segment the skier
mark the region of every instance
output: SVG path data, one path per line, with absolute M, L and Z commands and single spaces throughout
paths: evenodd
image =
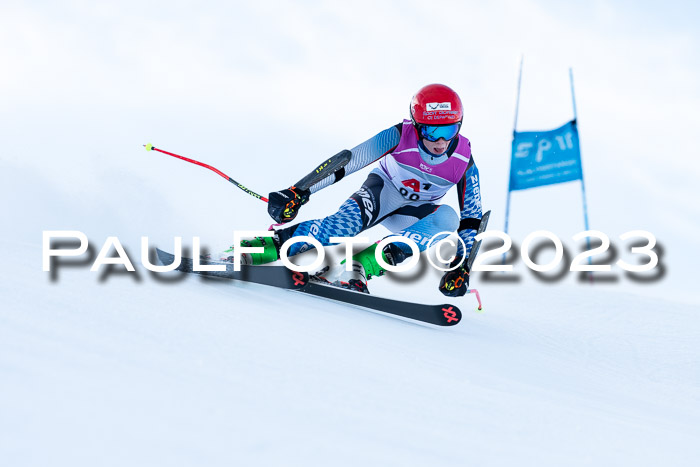
M 463 118 L 463 106 L 456 92 L 443 84 L 431 84 L 419 89 L 410 102 L 410 119 L 383 131 L 352 149 L 352 157 L 345 167 L 303 191 L 293 186 L 269 194 L 268 212 L 277 223 L 287 224 L 295 219 L 301 207 L 308 202 L 312 194 L 379 160 L 379 164 L 369 175 L 360 189 L 350 196 L 335 213 L 325 218 L 307 221 L 275 231 L 273 237 L 257 237 L 249 241 L 243 241 L 241 245 L 264 247 L 264 253 L 242 253 L 242 264 L 263 264 L 278 260 L 280 246 L 294 236 L 311 236 L 325 246 L 331 237 L 352 237 L 380 223 L 391 231 L 415 240 L 421 252 L 427 248 L 427 240 L 440 232 L 457 232 L 465 245 L 459 244 L 456 257 L 449 266 L 460 266 L 444 274 L 438 288 L 446 296 L 461 296 L 466 293 L 469 282 L 469 271 L 466 264 L 482 215 L 478 170 L 474 162 L 469 140 L 459 134 Z M 353 271 L 347 272 L 344 265 L 322 271 L 311 278 L 369 294 L 366 281 L 385 272 L 375 258 L 376 243 L 351 257 Z M 388 264 L 397 265 L 413 254 L 408 245 L 397 242 L 388 244 L 382 251 L 383 258 Z M 459 217 L 450 206 L 437 203 L 454 184 L 457 188 L 461 212 Z M 314 247 L 310 243 L 298 242 L 291 246 L 287 255 L 292 256 Z

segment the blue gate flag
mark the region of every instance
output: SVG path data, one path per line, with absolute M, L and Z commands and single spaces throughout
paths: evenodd
M 509 191 L 519 190 L 577 180 L 583 180 L 578 133 L 575 119 L 558 128 L 550 131 L 515 132 L 512 144 L 511 169 L 510 174 Z

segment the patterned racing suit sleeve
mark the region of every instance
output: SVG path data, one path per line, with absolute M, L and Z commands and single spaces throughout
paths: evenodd
M 459 242 L 457 254 L 463 257 L 467 257 L 471 251 L 477 231 L 482 215 L 482 204 L 478 170 L 472 156 L 470 163 L 462 178 L 457 185 L 457 190 L 459 199 L 460 213 L 460 224 L 458 228 L 458 235 L 464 242 L 464 246 Z
M 339 171 L 327 177 L 314 185 L 309 189 L 314 193 L 330 185 L 339 181 L 344 177 L 357 171 L 371 164 L 393 150 L 399 143 L 401 135 L 401 128 L 402 124 L 398 124 L 383 131 L 352 149 L 352 157 L 346 166 Z

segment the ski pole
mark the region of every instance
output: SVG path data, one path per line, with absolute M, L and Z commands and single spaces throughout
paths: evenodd
M 149 151 L 153 150 L 197 165 L 210 169 L 242 190 L 248 194 L 267 203 L 268 199 L 254 192 L 217 169 L 207 164 L 182 156 L 157 148 L 150 143 L 143 146 Z
M 483 313 L 483 309 L 482 302 L 480 296 L 480 295 L 477 289 L 469 289 L 467 293 L 471 294 L 475 294 L 479 305 L 477 309 L 476 310 L 477 313 Z

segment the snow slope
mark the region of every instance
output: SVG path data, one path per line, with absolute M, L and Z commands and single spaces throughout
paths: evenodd
M 15 233 L 0 243 L 6 267 L 0 268 L 0 376 L 0 457 L 7 466 L 68 465 L 536 465 L 695 465 L 699 454 L 700 321 L 697 305 L 647 298 L 615 288 L 525 283 L 512 287 L 485 283 L 479 286 L 488 311 L 472 314 L 473 298 L 457 299 L 466 316 L 459 326 L 447 329 L 429 328 L 334 304 L 301 294 L 234 282 L 153 275 L 140 266 L 138 241 L 125 220 L 105 201 L 100 209 L 116 216 L 110 222 L 82 207 L 68 214 L 61 193 L 52 191 L 47 181 L 42 197 L 29 198 L 25 204 L 4 203 Z M 44 228 L 66 228 L 74 215 L 99 250 L 107 224 L 120 235 L 139 273 L 90 273 L 88 261 L 73 267 L 59 267 L 55 277 L 41 271 L 40 232 L 28 212 L 45 211 Z M 381 279 L 369 284 L 385 293 L 442 302 L 430 273 L 425 276 L 429 289 Z M 4 188 L 33 183 L 19 171 L 8 170 Z M 51 203 L 58 203 L 64 224 L 50 218 Z
M 696 308 L 605 292 L 592 299 L 580 290 L 546 290 L 547 302 L 538 306 L 544 291 L 530 288 L 508 297 L 485 289 L 490 311 L 483 315 L 469 314 L 460 326 L 444 331 L 429 329 L 288 292 L 274 292 L 259 286 L 189 279 L 178 284 L 162 284 L 146 276 L 137 284 L 130 276 L 111 276 L 102 284 L 87 270 L 63 272 L 57 283 L 47 283 L 35 265 L 22 263 L 19 276 L 36 278 L 26 285 L 3 269 L 2 294 L 11 301 L 2 311 L 0 367 L 3 374 L 0 432 L 5 465 L 423 465 L 463 465 L 468 462 L 490 465 L 693 465 L 697 459 L 700 412 L 698 404 L 698 321 Z

